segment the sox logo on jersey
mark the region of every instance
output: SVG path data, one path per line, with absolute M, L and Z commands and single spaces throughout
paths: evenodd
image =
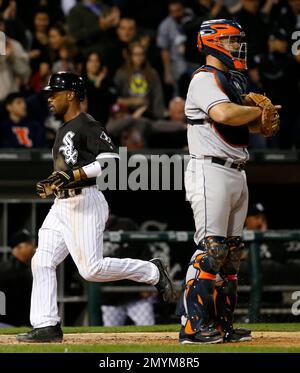
M 76 164 L 78 155 L 78 151 L 75 149 L 74 148 L 74 144 L 72 139 L 75 135 L 75 133 L 71 131 L 67 132 L 62 141 L 65 144 L 59 148 L 59 151 L 63 151 L 62 152 L 65 158 L 65 161 L 67 164 L 72 163 L 73 165 Z

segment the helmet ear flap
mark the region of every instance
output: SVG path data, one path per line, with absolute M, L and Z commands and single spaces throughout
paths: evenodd
M 200 33 L 199 31 L 197 38 L 197 46 L 199 51 L 201 52 L 203 49 L 203 45 Z

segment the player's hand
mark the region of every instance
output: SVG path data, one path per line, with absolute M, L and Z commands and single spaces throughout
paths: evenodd
M 47 197 L 52 195 L 53 193 L 53 191 L 48 180 L 48 179 L 40 181 L 36 185 L 36 192 L 39 197 L 43 199 L 47 198 Z
M 67 187 L 71 183 L 75 181 L 76 182 L 86 178 L 86 176 L 82 168 L 76 168 L 76 169 L 64 171 L 56 171 L 52 173 L 48 179 L 47 179 L 50 185 L 50 188 L 54 191 Z
M 57 171 L 52 174 L 48 179 L 50 186 L 53 192 L 54 191 L 61 189 L 67 186 L 67 185 L 75 180 L 73 171 L 72 170 L 70 171 Z

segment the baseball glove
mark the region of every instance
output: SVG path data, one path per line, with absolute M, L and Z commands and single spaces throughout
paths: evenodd
M 249 129 L 256 130 L 264 136 L 267 137 L 274 136 L 278 132 L 279 128 L 280 120 L 277 107 L 272 104 L 271 100 L 267 97 L 261 94 L 251 92 L 244 96 L 244 104 L 248 106 L 259 106 L 262 110 L 262 115 L 256 120 L 249 123 Z

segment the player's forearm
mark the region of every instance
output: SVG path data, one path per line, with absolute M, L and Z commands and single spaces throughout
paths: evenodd
M 90 178 L 94 178 L 100 176 L 102 171 L 101 166 L 98 161 L 94 161 L 94 162 L 80 168 L 72 169 L 74 170 L 69 170 L 65 172 L 70 178 L 70 182 L 77 182 L 86 179 Z
M 260 116 L 262 112 L 259 107 L 254 107 L 238 105 L 233 103 L 222 103 L 213 107 L 209 111 L 209 116 L 215 121 L 226 125 L 237 126 L 244 125 L 256 119 Z

